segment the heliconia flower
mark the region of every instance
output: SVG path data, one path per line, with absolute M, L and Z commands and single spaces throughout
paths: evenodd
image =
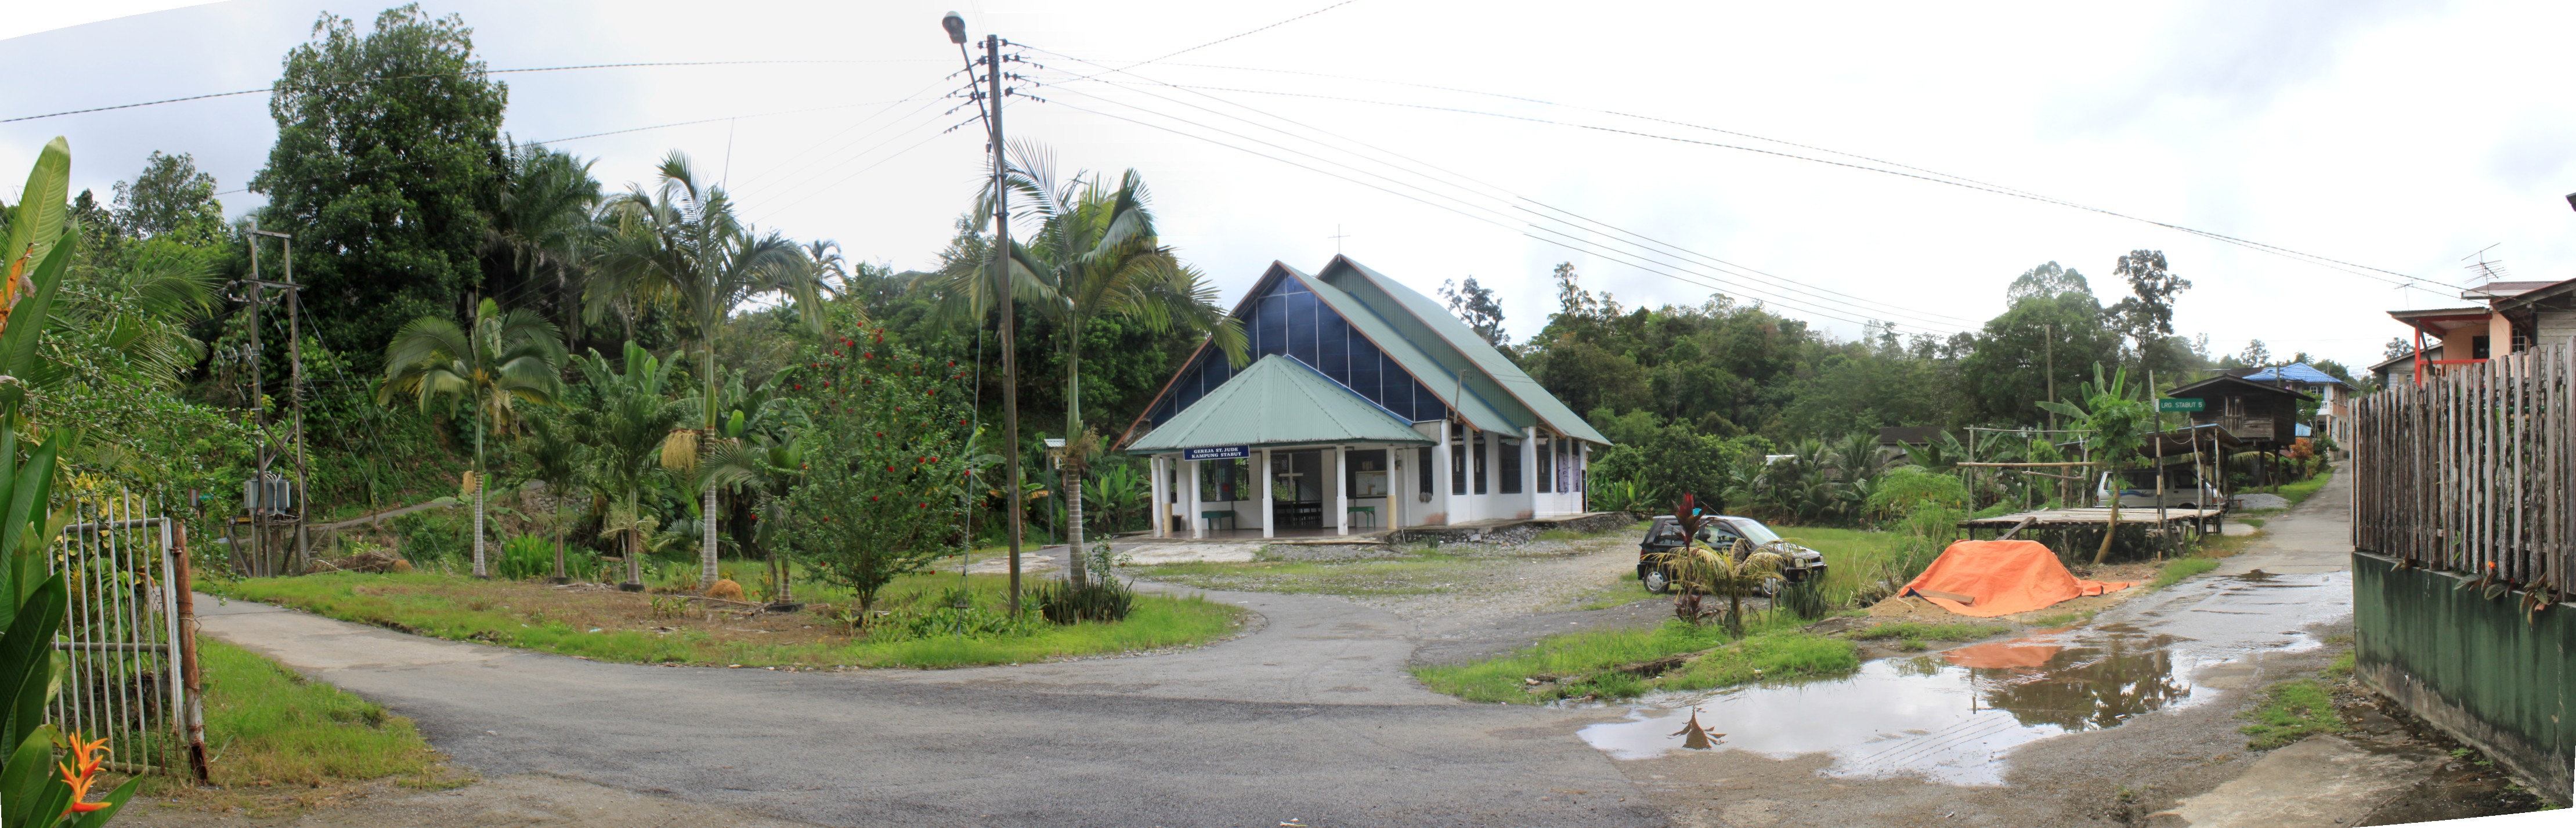
M 103 737 L 93 741 L 83 741 L 75 731 L 67 736 L 71 762 L 58 764 L 63 780 L 72 790 L 71 803 L 64 811 L 64 815 L 93 812 L 109 807 L 108 803 L 84 803 L 108 752 L 113 752 L 106 747 L 107 739 Z

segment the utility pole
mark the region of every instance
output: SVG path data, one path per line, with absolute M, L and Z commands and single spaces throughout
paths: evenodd
M 2044 338 L 2043 342 L 2048 400 L 2053 403 L 2057 401 L 2054 389 L 2053 348 L 2053 323 L 2044 324 Z M 2052 410 L 2049 414 L 2049 427 L 2053 432 L 2058 426 L 2056 413 Z
M 1020 610 L 1022 569 L 1023 503 L 1023 471 L 1020 450 L 1016 396 L 1018 381 L 1015 347 L 1015 310 L 1009 270 L 1009 242 L 1004 133 L 1002 117 L 1002 74 L 998 35 L 988 34 L 985 40 L 985 55 L 988 141 L 992 156 L 992 195 L 995 244 L 993 251 L 994 287 L 999 316 L 999 343 L 1003 366 L 1004 425 L 1009 579 L 1008 608 L 1015 616 Z M 961 47 L 961 57 L 967 57 L 970 80 L 975 63 L 966 51 L 964 20 L 953 11 L 944 16 L 942 24 L 952 42 Z
M 263 296 L 259 265 L 260 233 L 255 215 L 251 220 L 249 233 L 250 265 L 247 300 L 249 316 L 249 331 L 246 360 L 248 365 L 248 403 L 256 437 L 254 449 L 254 474 L 247 503 L 253 527 L 252 552 L 247 561 L 254 571 L 245 575 L 258 575 L 266 559 L 268 523 L 265 514 L 269 494 L 267 486 L 269 456 L 262 394 L 260 312 Z
M 1024 525 L 1023 478 L 1016 399 L 1018 377 L 1016 365 L 1015 306 L 1010 276 L 1005 147 L 1002 114 L 1002 93 L 998 35 L 986 35 L 986 60 L 990 119 L 994 202 L 996 299 L 1000 316 L 999 346 L 1002 353 L 1004 377 L 1004 412 L 1008 490 L 1009 610 L 1016 615 L 1020 609 L 1022 568 L 1021 549 Z M 1079 554 L 1079 550 L 1068 550 L 1068 554 Z
M 297 476 L 292 499 L 296 511 L 294 571 L 300 573 L 310 565 L 309 522 L 302 519 L 309 514 L 308 490 L 309 468 L 304 425 L 304 398 L 300 352 L 300 293 L 292 274 L 292 234 L 260 231 L 259 234 L 280 238 L 282 247 L 284 291 L 289 319 L 290 384 L 289 395 L 292 406 L 292 424 Z
M 277 574 L 269 559 L 269 513 L 276 508 L 268 481 L 270 464 L 275 460 L 266 432 L 262 392 L 260 314 L 266 288 L 276 287 L 284 292 L 289 322 L 290 382 L 289 395 L 293 408 L 292 425 L 296 473 L 295 484 L 284 499 L 295 508 L 293 557 L 287 568 L 299 573 L 310 560 L 309 527 L 303 517 L 309 512 L 306 502 L 309 468 L 304 436 L 304 411 L 300 351 L 300 291 L 292 276 L 291 234 L 260 230 L 254 217 L 248 230 L 251 258 L 248 301 L 251 325 L 249 338 L 250 398 L 254 426 L 259 432 L 251 499 L 254 528 L 254 568 L 265 568 L 265 574 Z M 280 238 L 285 259 L 283 282 L 272 284 L 261 278 L 259 251 L 261 237 Z

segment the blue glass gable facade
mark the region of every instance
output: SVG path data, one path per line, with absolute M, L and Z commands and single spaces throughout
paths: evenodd
M 1439 420 L 1446 414 L 1446 406 L 1296 278 L 1282 276 L 1250 302 L 1244 322 L 1248 356 L 1253 361 L 1274 353 L 1294 358 L 1403 418 L 1416 422 Z M 1234 372 L 1222 353 L 1210 347 L 1197 355 L 1148 414 L 1148 421 L 1157 427 L 1230 379 Z

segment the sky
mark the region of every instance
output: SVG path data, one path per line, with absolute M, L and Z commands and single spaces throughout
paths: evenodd
M 1882 319 L 1908 333 L 1970 330 L 2000 312 L 2011 279 L 2046 260 L 2082 270 L 2107 305 L 2126 292 L 2114 262 L 2133 249 L 2158 249 L 2194 287 L 2177 298 L 2176 331 L 2230 354 L 2252 340 L 2361 367 L 2404 331 L 2387 309 L 2456 306 L 2481 251 L 2518 279 L 2576 279 L 2576 111 L 2556 101 L 2576 6 L 2559 4 L 2328 2 L 2118 4 L 1669 4 L 1445 3 L 1372 0 L 1255 3 L 950 0 L 942 3 L 422 2 L 431 13 L 461 15 L 491 69 L 650 62 L 772 62 L 509 72 L 508 134 L 581 154 L 610 188 L 646 182 L 661 156 L 678 150 L 734 191 L 746 217 L 799 239 L 835 239 L 851 259 L 929 268 L 975 194 L 986 142 L 971 105 L 956 110 L 962 57 L 936 24 L 953 7 L 976 38 L 998 32 L 1017 56 L 1004 131 L 1052 151 L 1059 176 L 1142 174 L 1164 239 L 1236 300 L 1273 260 L 1312 271 L 1338 251 L 1427 293 L 1469 276 L 1497 292 L 1513 337 L 1534 336 L 1558 304 L 1549 271 L 1561 261 L 1627 306 L 1700 303 L 1716 292 L 1809 321 L 1843 339 Z M 45 5 L 0 0 L 0 44 L 19 64 L 63 67 L 13 87 L 0 119 L 265 87 L 324 12 L 370 24 L 385 3 L 127 0 Z M 104 197 L 154 150 L 192 153 L 236 217 L 262 203 L 244 188 L 276 136 L 262 93 L 0 123 L 0 169 L 22 169 L 46 139 L 70 139 L 75 185 Z

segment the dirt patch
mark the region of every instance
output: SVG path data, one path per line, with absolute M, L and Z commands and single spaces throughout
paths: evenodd
M 512 775 L 455 790 L 421 791 L 384 783 L 318 788 L 296 794 L 247 799 L 222 795 L 185 794 L 175 798 L 137 799 L 121 812 L 115 823 L 152 828 L 192 828 L 199 826 L 289 826 L 300 828 L 499 828 L 539 824 L 564 828 L 625 828 L 645 826 L 723 826 L 727 828 L 789 828 L 808 824 L 764 817 L 733 809 L 696 804 L 575 781 L 536 775 Z

